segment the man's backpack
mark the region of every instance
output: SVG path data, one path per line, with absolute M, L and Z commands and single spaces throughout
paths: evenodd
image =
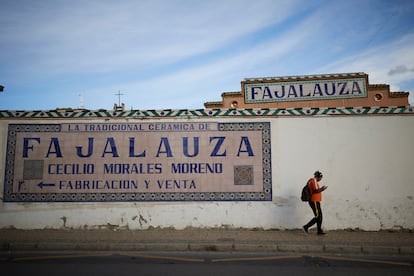
M 309 187 L 309 182 L 307 182 L 305 186 L 303 188 L 301 194 L 301 200 L 305 202 L 309 202 L 311 199 L 311 193 Z

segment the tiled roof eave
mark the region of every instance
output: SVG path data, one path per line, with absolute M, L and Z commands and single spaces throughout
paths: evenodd
M 0 110 L 0 120 L 15 119 L 83 119 L 106 118 L 175 118 L 222 117 L 245 116 L 252 117 L 275 116 L 317 116 L 340 115 L 370 115 L 381 114 L 385 115 L 398 114 L 414 115 L 414 106 L 388 106 L 384 107 L 378 106 L 376 107 L 350 107 L 328 108 L 263 108 L 241 109 L 212 108 L 202 109 L 178 109 L 174 110 L 170 109 L 160 110 L 134 110 L 116 111 L 99 109 L 101 110 L 70 110 L 24 111 Z
M 249 78 L 245 78 L 244 81 L 271 81 L 296 80 L 317 79 L 331 78 L 335 78 L 342 77 L 340 78 L 348 77 L 367 76 L 367 74 L 363 72 L 356 72 L 354 73 L 342 73 L 324 74 L 304 75 L 287 76 L 271 77 L 265 77 Z

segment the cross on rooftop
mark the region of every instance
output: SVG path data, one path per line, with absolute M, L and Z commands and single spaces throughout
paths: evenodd
M 119 90 L 117 94 L 114 95 L 118 96 L 118 106 L 122 105 L 121 104 L 121 99 L 120 101 L 121 95 L 125 95 L 123 94 L 122 94 Z

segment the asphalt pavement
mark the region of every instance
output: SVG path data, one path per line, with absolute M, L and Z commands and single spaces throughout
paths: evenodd
M 307 234 L 300 230 L 263 230 L 233 229 L 186 229 L 182 230 L 166 229 L 134 230 L 107 228 L 94 230 L 72 229 L 50 229 L 34 230 L 0 229 L 0 251 L 6 252 L 42 250 L 49 251 L 61 250 L 75 251 L 167 251 L 206 251 L 229 252 L 266 252 L 347 254 L 396 255 L 414 255 L 414 232 L 405 230 L 397 231 L 382 231 L 374 232 L 343 230 L 339 231 L 331 231 L 325 236 L 319 236 L 313 231 Z

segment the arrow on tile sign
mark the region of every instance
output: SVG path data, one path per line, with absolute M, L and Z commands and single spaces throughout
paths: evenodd
M 44 186 L 45 187 L 52 187 L 56 185 L 53 183 L 43 183 L 43 181 L 41 181 L 38 185 L 42 190 Z

